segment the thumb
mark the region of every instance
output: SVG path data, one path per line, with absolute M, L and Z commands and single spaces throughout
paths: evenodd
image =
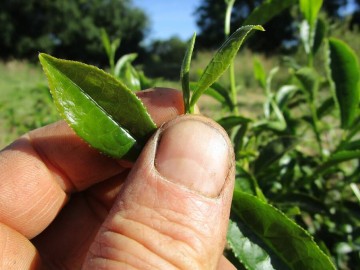
M 168 123 L 158 130 L 146 146 L 129 175 L 109 215 L 103 224 L 91 246 L 84 265 L 86 269 L 217 269 L 224 247 L 233 189 L 234 171 L 233 155 L 227 135 L 217 124 L 201 116 L 182 116 Z

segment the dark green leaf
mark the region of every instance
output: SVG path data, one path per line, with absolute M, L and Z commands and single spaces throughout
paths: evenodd
M 246 124 L 253 121 L 251 119 L 239 116 L 227 116 L 229 117 L 225 117 L 218 120 L 217 121 L 225 130 L 229 130 L 236 126 Z
M 327 33 L 327 27 L 326 22 L 322 19 L 319 18 L 316 25 L 315 35 L 314 42 L 312 50 L 313 55 L 315 55 L 319 49 L 325 38 Z
M 248 34 L 253 30 L 258 30 L 263 31 L 264 29 L 259 25 L 253 25 L 249 26 L 244 26 L 235 31 L 222 45 L 205 69 L 203 73 L 191 98 L 190 107 L 193 108 L 197 101 L 204 91 L 208 89 L 226 70 L 230 65 Z
M 270 166 L 276 162 L 286 153 L 292 149 L 297 144 L 299 140 L 297 138 L 291 137 L 281 137 L 272 141 L 265 146 L 260 152 L 259 156 L 256 160 L 254 166 L 254 174 L 257 175 Z
M 243 150 L 244 140 L 246 134 L 248 130 L 248 124 L 243 124 L 237 131 L 235 134 L 234 139 L 234 146 L 235 158 L 236 160 L 240 160 L 242 158 L 242 154 L 241 151 Z
M 298 0 L 265 0 L 261 5 L 254 9 L 250 15 L 247 18 L 243 24 L 244 25 L 250 25 L 257 24 L 264 25 L 274 17 L 280 13 L 284 10 L 294 5 L 297 1 Z
M 253 196 L 243 192 L 235 191 L 233 201 L 232 208 L 238 219 L 240 224 L 244 224 L 250 233 L 256 235 L 263 249 L 266 248 L 273 253 L 268 252 L 269 256 L 280 261 L 290 269 L 325 270 L 336 269 L 331 261 L 319 248 L 308 233 L 278 210 L 277 209 Z M 249 239 L 249 234 L 242 233 Z
M 358 116 L 360 96 L 360 69 L 357 57 L 355 53 L 347 44 L 340 40 L 333 38 L 329 39 L 329 55 L 331 76 L 335 86 L 336 96 L 340 110 L 341 116 L 341 127 L 348 130 L 357 116 Z
M 190 84 L 189 75 L 192 56 L 196 38 L 196 33 L 194 33 L 189 43 L 182 63 L 180 75 L 180 78 L 182 85 L 183 98 L 184 102 L 185 112 L 188 113 L 190 112 Z
M 301 209 L 311 213 L 318 214 L 325 213 L 329 211 L 323 201 L 320 201 L 319 199 L 309 195 L 309 194 L 298 193 L 288 192 L 288 193 L 282 196 L 278 199 L 277 200 L 277 204 L 281 204 L 284 203 L 296 206 L 299 206 Z
M 261 189 L 258 184 L 257 179 L 251 174 L 242 168 L 241 166 L 237 165 L 236 167 L 236 171 L 235 190 L 236 190 L 248 193 L 252 195 L 256 196 L 260 199 L 266 202 L 267 201 Z
M 320 119 L 329 113 L 333 110 L 335 106 L 335 102 L 333 97 L 331 97 L 322 102 L 322 103 L 318 109 L 317 112 L 318 118 Z
M 356 141 L 347 142 L 343 143 L 339 149 L 340 150 L 345 150 L 349 151 L 360 150 L 360 140 L 354 140 Z
M 301 89 L 303 90 L 305 94 L 307 94 L 310 99 L 310 100 L 314 100 L 316 98 L 319 86 L 319 77 L 316 72 L 313 68 L 312 68 L 305 67 L 300 69 L 295 73 L 295 77 L 296 77 L 300 84 Z
M 229 92 L 228 90 L 223 87 L 223 86 L 216 82 L 210 86 L 204 93 L 206 95 L 211 97 L 217 101 L 221 104 L 223 108 L 227 108 L 231 111 L 234 107 L 234 105 L 230 97 Z M 190 90 L 196 89 L 197 85 L 198 84 L 194 82 L 190 82 Z
M 50 88 L 53 98 L 58 110 L 62 116 L 80 137 L 87 141 L 90 145 L 104 153 L 117 158 L 127 158 L 134 159 L 141 148 L 148 138 L 154 131 L 156 127 L 141 101 L 127 87 L 110 75 L 95 67 L 72 61 L 58 59 L 45 54 L 40 54 L 39 59 L 48 78 Z

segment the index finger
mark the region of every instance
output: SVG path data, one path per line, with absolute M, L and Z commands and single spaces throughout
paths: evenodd
M 51 222 L 66 202 L 69 193 L 82 190 L 122 172 L 124 169 L 118 162 L 99 153 L 84 142 L 62 121 L 30 132 L 22 137 L 0 152 L 0 222 L 16 230 L 29 238 L 36 236 Z M 157 125 L 176 117 L 176 115 L 183 113 L 182 97 L 180 92 L 168 89 L 156 89 L 140 92 L 139 95 Z

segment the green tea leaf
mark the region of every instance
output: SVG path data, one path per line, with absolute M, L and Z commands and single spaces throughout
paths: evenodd
M 252 120 L 251 119 L 240 116 L 227 116 L 216 121 L 224 128 L 224 129 L 229 131 L 230 130 L 234 127 L 252 122 Z
M 279 160 L 282 156 L 295 147 L 295 146 L 299 141 L 297 138 L 293 137 L 280 137 L 276 139 L 275 139 L 269 143 L 262 149 L 261 150 L 259 156 L 255 161 L 254 165 L 254 169 L 255 175 L 257 175 L 261 173 L 267 168 Z
M 190 107 L 193 108 L 199 98 L 205 90 L 209 88 L 226 70 L 235 57 L 237 52 L 247 36 L 252 30 L 256 30 L 265 31 L 260 25 L 252 25 L 250 26 L 244 26 L 240 28 L 231 35 L 222 45 L 205 69 L 190 100 Z
M 101 31 L 101 36 L 102 42 L 104 47 L 109 60 L 112 58 L 112 53 L 110 40 L 107 33 L 105 29 L 102 28 L 100 31 Z
M 129 53 L 131 54 L 126 54 L 119 58 L 119 59 L 116 64 L 113 72 L 115 77 L 121 80 L 121 82 L 125 84 L 127 87 L 133 91 L 137 91 L 142 90 L 141 78 L 140 77 L 139 73 L 132 64 L 132 62 L 138 57 L 137 53 Z
M 196 33 L 194 33 L 189 43 L 182 63 L 180 75 L 180 78 L 182 85 L 183 98 L 184 102 L 185 112 L 188 113 L 190 112 L 190 84 L 189 75 L 192 56 L 196 38 Z
M 114 72 L 115 55 L 116 51 L 120 45 L 121 40 L 119 39 L 115 39 L 112 43 L 105 29 L 103 27 L 101 30 L 101 36 L 102 42 L 109 60 L 110 68 L 112 75 Z
M 328 168 L 332 166 L 336 165 L 340 163 L 354 159 L 359 159 L 360 157 L 360 149 L 356 149 L 358 150 L 342 150 L 331 155 L 327 161 L 321 166 L 322 168 L 323 169 Z
M 264 89 L 266 88 L 266 73 L 264 68 L 262 64 L 258 58 L 256 57 L 255 57 L 253 62 L 253 66 L 255 79 L 259 82 L 260 86 Z
M 123 56 L 119 58 L 115 66 L 114 72 L 114 76 L 118 78 L 121 78 L 121 72 L 124 68 L 127 63 L 131 63 L 137 58 L 138 54 L 136 53 L 132 53 L 124 55 Z
M 75 131 L 80 136 L 92 146 L 102 152 L 116 158 L 121 158 L 134 159 L 148 138 L 155 130 L 156 126 L 140 100 L 127 87 L 110 75 L 95 67 L 72 61 L 58 59 L 46 54 L 40 54 L 39 59 L 48 78 L 51 92 L 56 106 L 61 115 Z
M 322 102 L 322 103 L 318 109 L 317 110 L 317 114 L 319 119 L 320 119 L 331 112 L 335 107 L 335 102 L 333 97 L 329 97 L 329 98 Z
M 333 82 L 334 82 L 336 97 L 339 106 L 341 117 L 341 127 L 344 129 L 349 129 L 359 112 L 360 92 L 360 68 L 357 56 L 353 50 L 348 45 L 342 41 L 334 38 L 329 39 L 329 49 L 330 71 Z
M 266 0 L 260 5 L 252 11 L 252 12 L 247 18 L 243 24 L 244 25 L 251 25 L 255 24 L 264 25 L 274 17 L 286 9 L 292 6 L 297 3 L 298 0 Z
M 318 14 L 322 6 L 323 2 L 323 0 L 300 0 L 300 9 L 310 26 L 310 28 L 314 27 L 315 24 L 317 20 Z
M 225 88 L 220 84 L 216 82 L 215 81 L 205 92 L 205 94 L 211 96 L 215 98 L 215 94 L 216 95 L 218 96 L 217 100 L 225 107 L 226 105 L 231 112 L 233 110 L 235 105 L 234 104 L 230 96 L 228 89 Z
M 278 260 L 289 269 L 327 270 L 335 268 L 331 261 L 321 250 L 308 233 L 285 215 L 272 206 L 251 195 L 239 191 L 235 191 L 233 200 L 232 209 L 236 215 L 239 224 L 247 229 L 242 231 L 243 237 L 248 239 L 247 247 L 251 243 L 255 243 L 261 247 L 263 251 L 268 253 L 272 261 Z M 252 241 L 254 234 L 256 237 L 256 242 Z M 263 254 L 260 258 L 265 258 L 264 253 L 262 252 L 258 254 Z M 252 247 L 258 252 L 260 252 L 257 247 Z M 282 269 L 282 267 L 273 267 L 276 269 Z M 265 261 L 263 259 L 258 261 Z

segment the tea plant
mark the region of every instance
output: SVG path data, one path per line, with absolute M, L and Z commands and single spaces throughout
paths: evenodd
M 233 142 L 236 160 L 236 181 L 227 240 L 228 244 L 227 255 L 239 269 L 332 269 L 337 268 L 346 269 L 360 262 L 360 210 L 360 193 L 357 183 L 360 176 L 359 164 L 360 152 L 359 130 L 360 126 L 359 101 L 360 74 L 357 56 L 346 43 L 328 36 L 325 22 L 317 18 L 323 1 L 267 0 L 252 13 L 243 26 L 230 35 L 229 21 L 234 0 L 227 0 L 225 32 L 228 37 L 205 69 L 197 82 L 190 82 L 189 75 L 196 34 L 191 39 L 181 67 L 180 74 L 186 113 L 193 113 L 195 104 L 203 93 L 208 94 L 220 102 L 229 115 L 217 120 L 227 131 Z M 104 31 L 103 42 L 109 59 L 111 75 L 97 68 L 78 62 L 58 59 L 45 54 L 40 54 L 40 61 L 48 78 L 52 95 L 60 114 L 79 135 L 96 149 L 113 157 L 135 160 L 144 144 L 156 127 L 146 109 L 132 91 L 146 88 L 138 72 L 130 63 L 136 55 L 125 55 L 115 64 L 115 52 L 120 41 L 111 42 Z M 237 100 L 241 95 L 235 81 L 233 61 L 237 52 L 248 35 L 256 30 L 264 30 L 261 26 L 281 11 L 294 5 L 304 19 L 301 25 L 300 34 L 307 62 L 303 67 L 293 60 L 284 62 L 289 70 L 287 83 L 274 90 L 273 80 L 279 72 L 279 67 L 275 67 L 267 74 L 260 61 L 254 60 L 254 74 L 265 94 L 264 113 L 262 117 L 250 119 L 242 116 Z M 314 61 L 321 52 L 326 56 L 327 61 L 323 63 L 326 73 L 322 74 L 314 68 Z M 216 81 L 229 68 L 230 89 Z

